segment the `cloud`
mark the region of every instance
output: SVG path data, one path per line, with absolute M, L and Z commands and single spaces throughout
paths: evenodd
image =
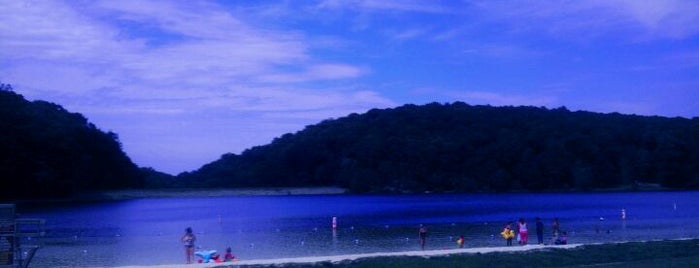
M 674 0 L 662 1 L 647 1 L 625 0 L 614 1 L 598 0 L 576 1 L 541 1 L 522 0 L 518 1 L 476 1 L 474 6 L 483 11 L 484 18 L 492 23 L 503 23 L 509 26 L 509 32 L 519 34 L 544 33 L 554 37 L 583 41 L 603 37 L 613 37 L 618 35 L 629 36 L 635 36 L 637 40 L 660 39 L 668 38 L 681 39 L 696 35 L 699 31 L 699 4 L 695 2 Z
M 315 54 L 315 49 L 331 49 L 343 43 L 341 39 L 329 37 L 313 39 L 302 32 L 251 24 L 245 17 L 235 16 L 235 11 L 207 1 L 140 1 L 0 1 L 0 8 L 4 14 L 0 24 L 0 71 L 2 82 L 13 84 L 18 92 L 30 99 L 42 99 L 59 103 L 71 111 L 83 113 L 100 127 L 117 132 L 129 153 L 136 161 L 152 161 L 156 148 L 167 150 L 158 154 L 173 155 L 161 163 L 140 163 L 146 165 L 157 165 L 167 172 L 175 172 L 177 168 L 169 165 L 178 155 L 195 150 L 203 155 L 193 156 L 200 160 L 215 147 L 214 156 L 252 146 L 239 142 L 221 142 L 234 134 L 240 141 L 268 142 L 273 137 L 325 119 L 394 104 L 378 93 L 365 88 L 346 86 L 347 80 L 360 78 L 370 72 L 369 68 L 321 58 Z M 236 130 L 237 123 L 249 126 Z M 197 134 L 211 139 L 198 139 Z M 334 90 L 340 85 L 344 86 L 343 90 Z
M 453 10 L 439 4 L 435 1 L 420 1 L 410 0 L 402 1 L 380 0 L 327 0 L 322 2 L 317 6 L 322 9 L 352 9 L 362 11 L 386 11 L 407 12 L 430 13 L 451 13 Z
M 367 72 L 363 69 L 358 67 L 344 64 L 316 64 L 314 65 L 309 65 L 306 69 L 296 73 L 275 73 L 261 76 L 257 79 L 262 82 L 285 83 L 293 83 L 324 80 L 343 79 L 356 78 Z
M 208 97 L 209 92 L 216 92 L 231 85 L 253 85 L 257 83 L 280 83 L 357 78 L 368 71 L 364 68 L 333 62 L 316 63 L 312 58 L 307 37 L 297 33 L 255 28 L 233 17 L 214 4 L 198 2 L 191 6 L 179 6 L 182 2 L 152 1 L 104 1 L 91 4 L 51 2 L 41 1 L 29 4 L 16 1 L 5 1 L 2 8 L 10 15 L 0 23 L 0 52 L 3 57 L 14 59 L 8 81 L 33 88 L 39 88 L 51 84 L 51 90 L 64 90 L 66 94 L 83 94 L 110 88 L 112 96 L 127 99 L 147 99 L 178 98 L 184 94 L 187 98 Z M 52 74 L 38 83 L 35 78 L 37 73 Z M 138 28 L 148 27 L 148 34 L 139 34 Z M 79 85 L 74 81 L 86 81 Z
M 4 11 L 3 18 L 0 22 L 0 54 L 5 59 L 39 59 L 44 60 L 69 59 L 73 62 L 81 62 L 94 60 L 93 55 L 100 55 L 104 58 L 110 56 L 104 51 L 112 51 L 133 45 L 138 43 L 121 42 L 115 38 L 116 32 L 112 29 L 101 25 L 81 15 L 69 6 L 53 1 L 39 1 L 35 2 L 23 1 L 1 1 L 0 8 Z
M 695 35 L 699 32 L 699 3 L 692 1 L 671 0 L 661 1 L 645 1 L 625 0 L 623 1 L 598 1 L 603 5 L 609 5 L 609 8 L 617 9 L 634 21 L 638 23 L 652 36 L 681 39 Z
M 400 41 L 404 41 L 408 40 L 421 38 L 429 34 L 430 34 L 430 30 L 426 28 L 410 28 L 405 30 L 397 31 L 393 31 L 389 33 L 390 38 Z
M 519 45 L 509 44 L 489 43 L 491 44 L 481 43 L 467 44 L 461 52 L 466 55 L 481 56 L 496 58 L 505 58 L 516 59 L 537 57 L 545 54 L 546 53 L 532 48 L 526 48 Z

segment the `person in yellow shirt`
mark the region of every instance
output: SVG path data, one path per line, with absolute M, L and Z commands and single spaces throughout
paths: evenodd
M 515 236 L 515 232 L 512 228 L 512 222 L 509 222 L 501 233 L 500 233 L 503 238 L 506 239 L 507 243 L 507 246 L 512 246 L 512 241 Z

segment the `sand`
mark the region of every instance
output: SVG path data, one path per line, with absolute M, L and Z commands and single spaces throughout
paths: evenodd
M 361 258 L 374 257 L 409 256 L 419 256 L 423 257 L 438 256 L 442 256 L 454 254 L 470 254 L 500 252 L 515 252 L 535 250 L 550 248 L 561 248 L 565 249 L 576 248 L 584 244 L 570 244 L 568 245 L 529 245 L 525 246 L 493 247 L 469 248 L 415 251 L 389 252 L 368 253 L 327 256 L 297 257 L 293 258 L 264 259 L 250 260 L 243 260 L 232 263 L 218 263 L 176 264 L 145 266 L 122 266 L 118 268 L 144 268 L 189 267 L 193 268 L 214 267 L 227 267 L 233 265 L 260 265 L 283 264 L 296 264 L 326 262 L 336 262 L 356 260 Z

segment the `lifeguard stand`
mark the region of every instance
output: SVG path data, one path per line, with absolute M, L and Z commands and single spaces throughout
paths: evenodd
M 42 236 L 45 234 L 44 230 L 45 220 L 41 219 L 20 219 L 16 218 L 15 210 L 16 208 L 14 204 L 0 204 L 0 268 L 15 268 L 20 267 L 24 268 L 28 267 L 31 260 L 39 247 L 37 244 L 32 244 L 28 243 L 32 238 Z

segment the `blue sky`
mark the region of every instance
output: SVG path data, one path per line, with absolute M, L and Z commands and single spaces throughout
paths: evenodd
M 14 85 L 15 91 L 31 100 L 40 99 L 58 103 L 73 112 L 80 112 L 103 130 L 117 132 L 125 150 L 136 163 L 172 174 L 194 170 L 228 152 L 237 153 L 325 119 L 342 117 L 350 113 L 411 104 L 463 101 L 470 104 L 527 105 L 630 114 L 692 117 L 699 116 L 699 2 L 666 0 L 494 1 L 437 1 L 339 0 L 317 1 L 36 1 L 0 0 L 0 81 Z

